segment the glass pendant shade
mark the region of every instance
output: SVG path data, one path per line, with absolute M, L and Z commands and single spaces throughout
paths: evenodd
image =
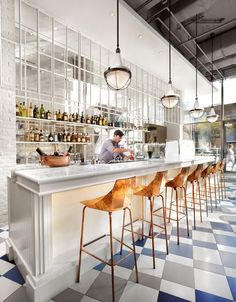
M 113 67 L 109 67 L 104 73 L 104 76 L 107 84 L 110 89 L 117 90 L 121 90 L 126 88 L 129 86 L 131 79 L 131 72 L 127 67 L 123 66 L 122 65 L 121 57 L 119 52 L 116 52 L 116 61 L 114 66 Z
M 163 106 L 169 109 L 175 107 L 177 104 L 179 100 L 179 95 L 175 94 L 175 92 L 174 91 L 171 83 L 169 83 L 168 86 L 168 90 L 166 94 L 167 95 L 164 95 L 161 99 L 161 103 L 162 101 Z
M 115 58 L 115 62 L 113 66 L 114 67 L 109 67 L 104 73 L 104 77 L 109 88 L 113 90 L 120 90 L 124 89 L 128 87 L 131 81 L 131 76 L 132 76 L 131 72 L 127 67 L 123 66 L 120 53 L 119 42 L 119 0 L 117 0 L 117 45 Z
M 195 99 L 194 108 L 189 111 L 189 115 L 190 114 L 192 118 L 197 119 L 201 117 L 202 117 L 203 113 L 204 113 L 204 109 L 200 107 L 198 100 L 198 98 Z
M 215 113 L 214 107 L 211 107 L 209 114 L 207 116 L 207 120 L 211 123 L 212 123 L 216 122 L 218 118 L 218 114 Z

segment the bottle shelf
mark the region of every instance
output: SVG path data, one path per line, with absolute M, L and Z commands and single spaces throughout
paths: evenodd
M 63 126 L 79 127 L 84 128 L 90 127 L 91 128 L 98 128 L 110 130 L 117 129 L 122 129 L 125 131 L 135 131 L 150 132 L 147 130 L 135 128 L 129 128 L 110 126 L 106 126 L 94 124 L 90 124 L 77 122 L 61 121 L 56 120 L 40 119 L 27 117 L 23 117 L 17 116 L 16 119 L 16 121 L 24 122 L 28 122 L 38 124 L 45 124 Z
M 72 145 L 91 145 L 91 143 L 74 142 L 36 142 L 32 141 L 34 142 L 24 141 L 16 141 L 16 144 L 49 144 L 47 145 L 56 144 Z

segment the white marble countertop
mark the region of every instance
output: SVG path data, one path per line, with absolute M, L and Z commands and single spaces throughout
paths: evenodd
M 126 162 L 110 164 L 87 165 L 83 166 L 77 165 L 73 165 L 66 167 L 52 168 L 41 166 L 17 168 L 11 174 L 12 180 L 17 182 L 20 185 L 40 195 L 49 194 L 78 188 L 113 181 L 119 178 L 122 178 L 136 176 L 140 176 L 170 169 L 210 162 L 214 161 L 214 157 L 203 157 L 199 156 L 192 160 L 169 162 L 167 162 L 163 159 L 154 159 L 146 161 Z

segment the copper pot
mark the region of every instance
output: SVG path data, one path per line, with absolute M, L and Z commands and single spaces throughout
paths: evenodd
M 41 156 L 41 163 L 42 165 L 46 165 L 50 167 L 59 167 L 68 166 L 70 163 L 70 156 L 58 155 L 60 156 L 50 155 L 43 155 L 45 156 Z

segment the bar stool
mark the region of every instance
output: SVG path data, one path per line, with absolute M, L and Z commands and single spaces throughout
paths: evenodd
M 196 207 L 195 190 L 195 184 L 197 185 L 199 201 L 200 215 L 200 220 L 202 223 L 202 211 L 201 202 L 200 189 L 200 185 L 199 180 L 200 182 L 201 173 L 203 169 L 203 164 L 199 164 L 195 170 L 189 175 L 188 175 L 186 183 L 186 191 L 187 189 L 188 183 L 189 181 L 192 185 L 192 195 L 191 202 L 193 211 L 194 221 L 194 229 L 196 229 Z M 207 206 L 207 204 L 206 202 L 206 208 L 208 212 Z
M 213 212 L 212 199 L 211 191 L 210 180 L 210 176 L 212 168 L 212 166 L 210 163 L 201 173 L 202 184 L 204 187 L 204 197 L 202 193 L 201 196 L 203 199 L 205 196 L 206 205 L 208 205 L 208 196 L 210 198 L 211 206 L 211 212 Z M 207 188 L 207 182 L 208 184 L 209 193 L 208 195 Z M 208 217 L 208 206 L 207 207 L 207 215 Z M 202 189 L 201 192 L 203 191 Z
M 157 172 L 153 180 L 147 186 L 143 185 L 138 186 L 134 188 L 134 195 L 142 197 L 141 204 L 142 202 L 142 214 L 141 218 L 142 224 L 142 240 L 144 237 L 151 238 L 152 242 L 153 267 L 155 270 L 155 246 L 154 239 L 161 233 L 154 234 L 154 226 L 155 226 L 164 230 L 166 242 L 166 252 L 168 255 L 168 242 L 166 225 L 166 221 L 165 206 L 163 194 L 165 188 L 165 184 L 167 179 L 167 171 L 162 172 Z M 150 202 L 150 221 L 146 220 L 144 216 L 144 197 L 148 198 Z M 161 225 L 154 223 L 154 216 L 160 217 L 157 212 L 162 209 L 163 214 L 162 216 L 164 221 L 164 225 Z M 162 206 L 154 210 L 154 197 L 161 197 Z M 150 230 L 149 235 L 144 234 L 144 222 L 150 223 Z M 123 243 L 123 236 L 124 230 L 130 231 L 126 228 L 130 223 L 125 225 L 125 217 L 124 215 L 122 234 L 122 241 Z M 122 244 L 121 245 L 121 249 L 120 253 L 122 254 Z
M 84 205 L 82 215 L 82 219 L 81 234 L 80 243 L 79 260 L 77 276 L 77 282 L 81 281 L 80 280 L 81 258 L 83 252 L 110 266 L 111 266 L 112 290 L 112 301 L 115 302 L 114 273 L 114 266 L 121 262 L 131 254 L 134 253 L 134 259 L 136 275 L 136 281 L 138 284 L 138 276 L 136 255 L 134 237 L 132 218 L 132 213 L 130 207 L 131 201 L 128 195 L 131 195 L 133 192 L 133 188 L 135 185 L 135 178 L 134 178 L 122 179 L 116 180 L 116 181 L 112 190 L 104 196 L 100 197 L 90 200 L 80 202 Z M 93 254 L 84 248 L 107 235 L 105 235 L 100 237 L 88 243 L 83 244 L 85 213 L 86 208 L 94 209 L 96 210 L 108 212 L 109 216 L 109 228 L 110 246 L 111 260 L 107 261 Z M 124 214 L 126 210 L 128 210 L 131 224 L 132 242 L 133 248 L 122 242 L 117 238 L 113 236 L 112 229 L 112 213 L 120 210 L 124 210 Z M 113 253 L 113 239 L 123 244 L 132 251 L 116 263 L 114 262 Z
M 166 198 L 167 196 L 167 189 L 168 187 L 172 189 L 171 191 L 171 195 L 170 208 L 166 208 L 166 210 L 169 210 L 169 223 L 171 219 L 172 220 L 173 220 L 177 222 L 177 244 L 179 244 L 179 220 L 180 220 L 184 217 L 186 217 L 187 231 L 187 236 L 189 236 L 188 212 L 187 209 L 186 188 L 186 182 L 188 175 L 190 167 L 186 167 L 181 169 L 180 173 L 172 180 L 168 181 L 165 186 L 166 186 Z M 180 190 L 184 192 L 184 203 L 185 213 L 180 211 L 179 208 L 180 207 L 179 200 L 178 189 L 182 189 Z M 176 209 L 172 211 L 176 212 L 176 219 L 172 218 L 171 218 L 172 206 L 174 205 Z M 176 193 L 176 200 L 172 202 L 173 197 L 173 193 L 174 189 Z M 183 215 L 180 219 L 179 214 Z

